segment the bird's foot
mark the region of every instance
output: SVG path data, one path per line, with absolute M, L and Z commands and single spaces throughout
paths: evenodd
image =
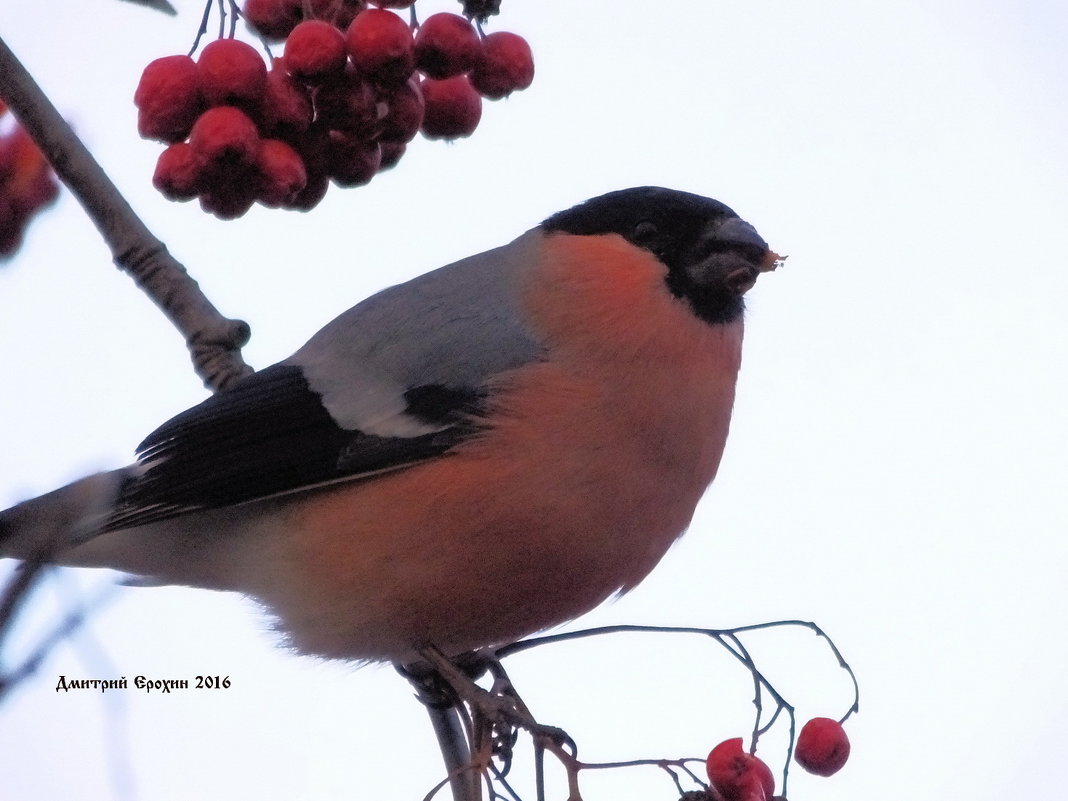
M 476 730 L 487 727 L 494 733 L 492 738 L 499 744 L 514 742 L 515 731 L 520 729 L 526 731 L 535 739 L 546 738 L 559 746 L 574 750 L 574 742 L 563 729 L 537 722 L 515 689 L 499 661 L 488 652 L 473 652 L 451 659 L 433 646 L 425 646 L 417 649 L 424 662 L 399 668 L 419 690 L 420 698 L 425 704 L 438 708 L 446 708 L 464 704 L 469 710 Z M 492 688 L 487 689 L 477 684 L 475 680 L 488 672 L 493 676 Z

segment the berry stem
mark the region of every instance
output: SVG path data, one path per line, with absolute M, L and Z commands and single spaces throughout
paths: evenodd
M 253 371 L 241 357 L 240 348 L 248 341 L 249 329 L 245 322 L 226 318 L 213 306 L 184 268 L 168 251 L 165 245 L 153 235 L 4 41 L 0 37 L 0 94 L 49 161 L 58 176 L 80 203 L 108 245 L 116 266 L 129 274 L 137 284 L 158 306 L 184 337 L 197 373 L 209 388 L 218 390 Z
M 831 638 L 815 622 L 792 619 L 750 625 L 737 628 L 732 630 L 736 633 L 740 633 L 782 626 L 798 626 L 810 629 L 815 634 L 826 642 L 841 669 L 845 671 L 849 677 L 853 686 L 854 696 L 853 703 L 838 723 L 843 723 L 853 714 L 859 712 L 859 683 L 853 670 Z
M 196 52 L 199 47 L 201 40 L 206 33 L 212 7 L 214 0 L 206 0 L 205 6 L 200 25 L 197 32 L 193 43 L 187 55 L 191 56 Z

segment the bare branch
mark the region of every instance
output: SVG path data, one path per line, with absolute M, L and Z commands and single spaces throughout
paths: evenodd
M 197 373 L 208 387 L 219 390 L 253 371 L 241 358 L 240 349 L 248 340 L 250 332 L 246 322 L 225 318 L 203 294 L 184 268 L 151 233 L 3 40 L 0 37 L 0 94 L 47 157 L 59 177 L 77 198 L 109 246 L 116 265 L 129 274 L 157 305 L 185 338 Z

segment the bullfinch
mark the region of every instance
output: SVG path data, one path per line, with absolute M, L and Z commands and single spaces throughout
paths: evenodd
M 687 527 L 699 500 L 718 470 L 731 416 L 743 337 L 743 296 L 778 259 L 754 228 L 717 200 L 666 188 L 642 187 L 612 192 L 556 214 L 511 242 L 377 293 L 329 323 L 292 356 L 238 382 L 163 424 L 140 444 L 134 466 L 86 478 L 0 513 L 0 555 L 27 559 L 61 529 L 64 539 L 48 558 L 63 565 L 114 568 L 156 583 L 241 592 L 265 605 L 292 646 L 302 652 L 344 660 L 410 662 L 428 645 L 448 655 L 510 642 L 574 618 L 641 581 Z

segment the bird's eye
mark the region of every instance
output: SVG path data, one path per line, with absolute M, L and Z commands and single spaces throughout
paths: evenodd
M 648 221 L 642 221 L 637 224 L 633 230 L 632 236 L 635 242 L 641 243 L 645 243 L 649 242 L 658 235 L 659 230 L 655 223 Z

